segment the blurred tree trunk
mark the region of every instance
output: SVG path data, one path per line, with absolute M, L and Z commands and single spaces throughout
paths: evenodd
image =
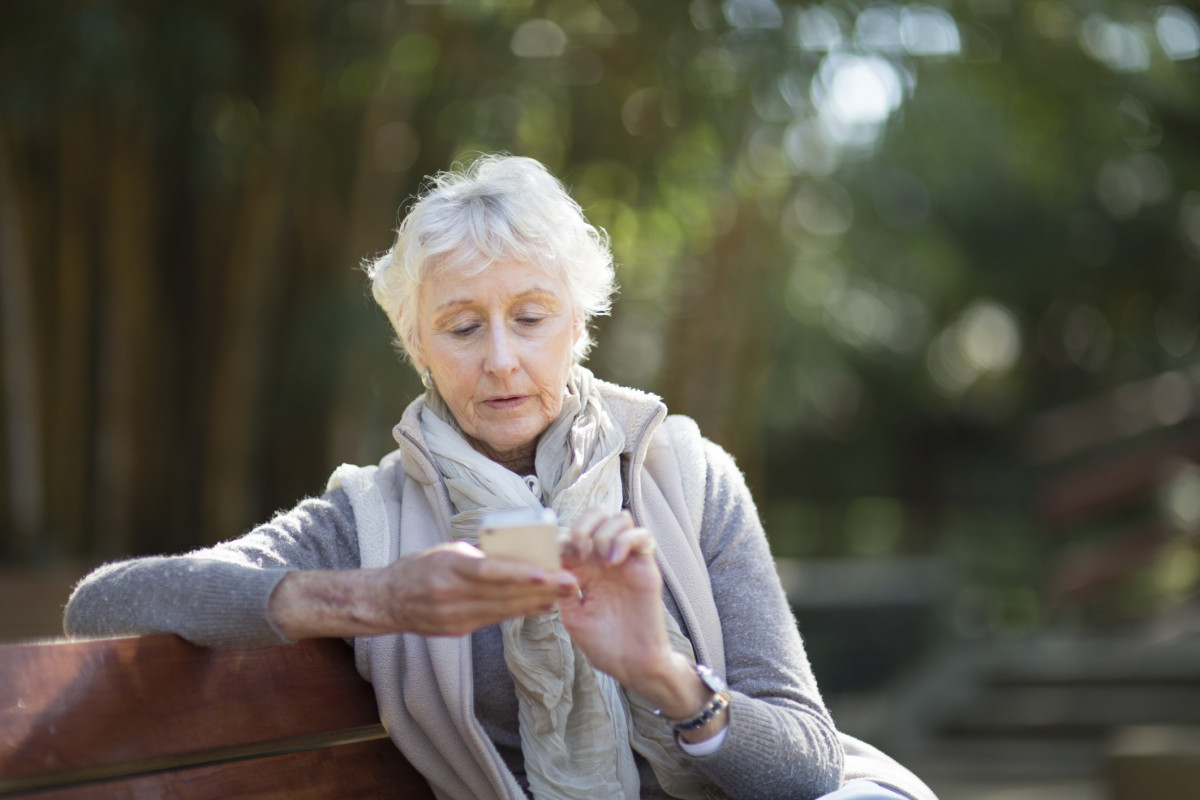
M 6 458 L 13 530 L 11 545 L 15 551 L 27 553 L 34 549 L 43 526 L 44 500 L 38 356 L 38 328 L 35 317 L 36 306 L 16 183 L 10 165 L 6 131 L 0 127 L 0 313 L 0 340 L 4 343 L 0 355 L 3 365 Z
M 93 401 L 91 330 L 94 316 L 95 285 L 89 244 L 94 235 L 90 209 L 96 208 L 94 187 L 98 186 L 95 117 L 88 113 L 64 109 L 58 127 L 59 180 L 57 187 L 57 279 L 53 303 L 55 321 L 51 395 L 45 406 L 50 414 L 47 449 L 49 462 L 48 511 L 52 530 L 65 552 L 77 554 L 85 551 L 89 537 L 88 502 L 91 498 L 88 464 L 92 450 L 91 424 Z
M 120 111 L 108 139 L 105 211 L 101 236 L 102 246 L 98 372 L 95 497 L 92 504 L 99 553 L 107 558 L 133 552 L 141 509 L 154 508 L 158 488 L 145 482 L 156 478 L 151 459 L 169 458 L 169 442 L 155 440 L 158 405 L 166 389 L 156 356 L 163 331 L 157 316 L 158 291 L 153 252 L 157 220 L 154 207 L 153 139 L 150 121 L 144 111 Z
M 376 58 L 376 87 L 363 114 L 358 136 L 356 169 L 349 203 L 348 232 L 339 265 L 352 265 L 390 246 L 392 238 L 391 233 L 398 223 L 396 204 L 400 188 L 408 183 L 408 170 L 393 170 L 385 162 L 396 155 L 381 152 L 387 146 L 402 146 L 403 142 L 380 136 L 383 125 L 404 125 L 413 139 L 412 146 L 419 147 L 412 121 L 415 96 L 406 87 L 388 86 L 385 79 L 389 70 L 386 47 L 393 42 L 401 22 L 410 30 L 428 30 L 428 15 L 423 9 L 390 6 L 379 28 L 380 57 Z M 339 384 L 329 423 L 329 450 L 335 460 L 365 463 L 377 457 L 377 448 L 371 447 L 379 432 L 367 429 L 372 418 L 364 388 L 371 385 L 370 373 L 374 361 L 368 348 L 351 346 L 336 378 Z M 403 398 L 395 398 L 398 419 Z M 400 370 L 408 368 L 398 360 L 394 368 Z
M 303 4 L 274 2 L 266 13 L 265 49 L 269 75 L 269 95 L 277 98 L 275 107 L 264 110 L 264 139 L 250 168 L 225 275 L 222 302 L 225 322 L 213 332 L 220 337 L 206 423 L 208 434 L 203 483 L 202 541 L 214 542 L 236 536 L 254 521 L 261 439 L 255 423 L 263 406 L 263 384 L 268 371 L 267 357 L 279 326 L 285 264 L 282 251 L 290 178 L 298 161 L 300 138 L 311 123 L 314 109 L 307 97 L 318 81 Z
M 761 487 L 761 446 L 756 435 L 767 361 L 765 320 L 760 292 L 768 276 L 768 256 L 756 242 L 769 241 L 753 224 L 754 216 L 747 211 L 740 214 L 734 228 L 718 240 L 714 252 L 700 263 L 701 274 L 681 276 L 679 282 L 683 289 L 669 325 L 662 377 L 663 396 L 673 411 L 694 417 L 705 435 L 735 454 L 753 489 Z

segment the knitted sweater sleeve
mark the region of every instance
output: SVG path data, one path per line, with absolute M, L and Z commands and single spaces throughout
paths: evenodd
M 707 468 L 706 498 L 700 545 L 707 564 L 722 627 L 728 683 L 733 694 L 726 740 L 717 753 L 693 759 L 693 763 L 733 798 L 815 798 L 839 788 L 844 755 L 834 723 L 821 698 L 795 620 L 782 590 L 756 508 L 740 472 L 727 452 L 705 440 Z
M 266 611 L 270 595 L 280 580 L 292 570 L 356 568 L 359 560 L 353 510 L 344 490 L 335 489 L 318 498 L 309 498 L 239 538 L 182 555 L 139 558 L 103 565 L 86 576 L 75 588 L 65 608 L 64 629 L 69 636 L 102 636 L 173 633 L 203 646 L 278 644 L 287 641 L 271 622 Z

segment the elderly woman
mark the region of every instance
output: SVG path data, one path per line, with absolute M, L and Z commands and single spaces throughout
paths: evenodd
M 461 171 L 439 175 L 405 218 L 392 249 L 368 267 L 375 294 L 426 387 L 393 430 L 399 447 L 374 467 L 339 467 L 325 492 L 231 542 L 177 557 L 139 559 L 102 567 L 79 584 L 67 607 L 65 627 L 72 634 L 174 632 L 204 645 L 288 642 L 307 637 L 353 637 L 359 669 L 374 685 L 382 718 L 395 743 L 443 798 L 822 797 L 933 798 L 925 785 L 885 755 L 838 733 L 822 703 L 747 488 L 730 457 L 651 395 L 599 381 L 580 365 L 590 346 L 589 319 L 607 311 L 613 289 L 613 266 L 607 242 L 557 181 L 536 161 L 513 157 L 483 157 Z M 476 546 L 481 516 L 494 510 L 551 508 L 562 530 L 560 570 L 484 555 Z

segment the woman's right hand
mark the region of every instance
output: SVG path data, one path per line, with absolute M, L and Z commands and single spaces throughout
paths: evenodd
M 462 635 L 506 619 L 544 613 L 552 610 L 560 599 L 578 595 L 578 585 L 573 575 L 567 571 L 551 572 L 510 559 L 486 558 L 480 550 L 464 542 L 437 546 L 421 553 L 401 558 L 384 570 L 379 584 L 378 607 L 387 613 L 385 624 L 390 628 L 428 635 Z
M 274 588 L 267 613 L 285 638 L 339 637 L 344 638 L 405 632 L 427 635 L 462 635 L 509 618 L 541 613 L 552 609 L 559 600 L 578 594 L 578 585 L 569 571 L 550 572 L 512 560 L 486 558 L 476 547 L 456 542 L 402 557 L 385 568 L 365 570 L 291 572 Z

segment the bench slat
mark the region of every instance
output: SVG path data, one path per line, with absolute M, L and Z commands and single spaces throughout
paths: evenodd
M 130 800 L 200 800 L 244 798 L 258 800 L 342 800 L 349 797 L 366 797 L 384 800 L 434 800 L 434 795 L 423 780 L 387 739 L 324 749 L 139 776 L 118 781 L 71 786 L 38 793 L 35 800 L 92 800 L 97 797 L 126 798 Z
M 0 792 L 36 785 L 53 785 L 83 776 L 176 767 L 234 757 L 384 736 L 371 688 L 354 670 L 352 650 L 338 640 L 313 640 L 277 647 L 200 649 L 172 635 L 101 640 L 52 640 L 43 643 L 0 646 L 0 773 Z

